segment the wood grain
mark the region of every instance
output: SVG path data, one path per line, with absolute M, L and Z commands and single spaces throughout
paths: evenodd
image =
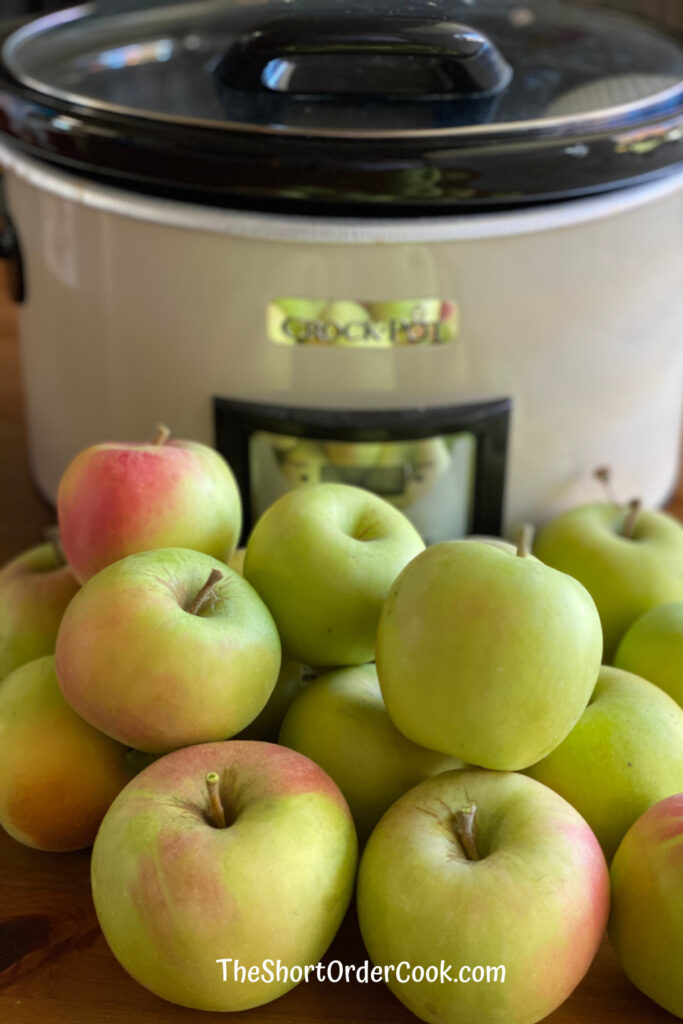
M 189 1024 L 226 1019 L 224 1015 L 188 1011 L 163 1002 L 132 981 L 111 956 L 98 927 L 90 897 L 88 853 L 49 855 L 27 849 L 0 833 L 0 1021 L 15 1024 Z M 32 487 L 25 454 L 26 440 L 22 405 L 15 315 L 0 279 L 0 562 L 36 542 L 53 513 Z M 231 1015 L 231 1020 L 267 1024 L 360 1024 L 409 1024 L 415 1020 L 382 985 L 336 984 L 305 983 L 273 1004 L 247 1013 Z M 643 996 L 624 978 L 606 941 L 588 975 L 573 996 L 547 1020 L 553 1024 L 662 1024 L 676 1020 Z M 327 957 L 358 964 L 364 957 L 354 918 L 350 913 Z M 671 507 L 683 515 L 683 488 L 680 484 Z

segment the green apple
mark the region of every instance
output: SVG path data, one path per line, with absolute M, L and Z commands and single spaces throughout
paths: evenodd
M 396 580 L 384 605 L 377 634 L 377 669 L 386 708 L 395 725 L 413 742 L 486 768 L 510 770 L 524 769 L 552 751 L 568 734 L 586 707 L 598 676 L 602 643 L 599 617 L 591 597 L 578 581 L 539 562 L 520 547 L 519 554 L 473 540 L 437 543 L 415 559 Z
M 433 343 L 435 339 L 435 325 L 441 325 L 443 303 L 435 298 L 426 300 L 402 300 L 390 302 L 379 302 L 368 305 L 372 319 L 385 326 L 385 333 L 393 344 L 424 344 Z M 439 326 L 439 337 L 443 329 Z
M 291 705 L 283 721 L 278 742 L 311 758 L 336 781 L 349 804 L 362 844 L 381 816 L 398 797 L 425 778 L 442 771 L 464 767 L 461 761 L 425 749 L 406 739 L 391 722 L 384 706 L 374 664 L 331 671 L 320 676 Z
M 163 998 L 186 1007 L 224 1012 L 247 1009 L 267 1003 L 293 988 L 298 978 L 275 976 L 277 960 L 288 970 L 316 964 L 329 946 L 350 903 L 357 857 L 357 843 L 351 815 L 340 791 L 328 776 L 307 758 L 276 745 L 251 741 L 233 741 L 186 748 L 161 758 L 133 780 L 112 805 L 97 836 L 92 857 L 92 889 L 96 912 L 107 942 L 120 963 L 137 981 Z M 255 969 L 259 977 L 241 980 L 238 968 Z M 264 976 L 271 963 L 271 984 Z
M 263 709 L 274 688 L 279 673 L 281 657 L 279 637 L 270 613 L 252 587 L 238 574 L 208 555 L 180 549 L 162 549 L 134 555 L 113 564 L 88 581 L 68 608 L 59 631 L 56 652 L 58 678 L 66 700 L 87 722 L 126 745 L 148 753 L 161 753 L 195 743 L 232 737 L 248 725 Z
M 314 441 L 302 441 L 286 452 L 279 460 L 279 466 L 284 476 L 290 485 L 294 487 L 309 483 L 320 483 L 324 469 L 328 463 L 322 444 Z
M 76 714 L 63 698 L 57 680 L 53 655 L 22 665 L 0 682 L 0 825 L 19 842 L 43 851 L 62 852 L 82 849 L 92 844 L 106 810 L 134 773 L 125 747 L 99 732 Z
M 326 300 L 308 300 L 292 298 L 281 298 L 268 304 L 267 311 L 267 333 L 270 340 L 283 344 L 294 345 L 298 343 L 302 334 L 302 324 L 317 320 L 327 304 Z M 290 320 L 295 321 L 286 328 L 286 323 Z
M 669 795 L 683 791 L 683 711 L 672 698 L 644 679 L 614 668 L 603 668 L 589 704 L 580 720 L 564 742 L 546 758 L 528 770 L 528 774 L 560 793 L 585 817 L 601 843 L 607 859 L 611 859 L 624 835 L 633 823 L 648 807 Z
M 386 478 L 393 479 L 394 492 L 386 495 L 386 499 L 395 507 L 401 509 L 410 504 L 405 493 L 407 485 L 411 481 L 412 469 L 410 462 L 412 449 L 412 445 L 407 442 L 386 442 L 382 447 L 377 461 L 371 472 L 366 477 L 364 482 L 368 489 L 382 493 L 386 486 Z
M 283 654 L 281 669 L 276 685 L 266 705 L 260 713 L 236 738 L 277 742 L 282 722 L 290 706 L 311 684 L 315 676 L 311 669 Z
M 382 604 L 397 575 L 425 546 L 412 524 L 386 501 L 360 488 L 331 483 L 299 487 L 277 500 L 258 521 L 248 542 L 244 573 L 273 614 L 285 649 L 294 658 L 311 666 L 340 666 L 366 663 L 374 659 L 376 630 Z
M 343 325 L 351 321 L 358 321 L 363 324 L 367 324 L 371 322 L 372 317 L 367 307 L 348 299 L 339 299 L 334 302 L 328 303 L 319 315 L 323 322 L 327 321 L 331 321 L 336 324 Z
M 438 482 L 449 470 L 452 464 L 452 457 L 451 452 L 445 439 L 437 437 L 415 442 L 408 447 L 408 456 L 411 472 L 406 485 L 403 502 L 407 505 L 411 505 L 424 495 L 432 491 Z
M 434 325 L 441 321 L 442 304 L 440 300 L 429 299 L 424 301 L 416 300 L 371 303 L 368 307 L 373 320 L 383 325 L 386 335 L 393 344 L 421 344 L 428 343 L 434 339 Z
M 683 1018 L 683 973 L 681 966 L 683 955 L 683 792 L 659 802 L 648 809 L 631 827 L 620 844 L 611 866 L 612 904 L 609 925 L 610 940 L 618 961 L 632 982 L 658 1004 L 679 1018 Z
M 611 661 L 620 639 L 633 622 L 651 608 L 659 604 L 683 600 L 683 526 L 667 514 L 649 510 L 638 511 L 636 504 L 626 508 L 607 502 L 581 506 L 557 517 L 538 533 L 534 551 L 542 561 L 580 580 L 594 598 L 602 621 L 604 636 L 604 662 Z
M 440 319 L 442 305 L 441 300 L 430 299 L 425 301 L 417 300 L 400 300 L 388 302 L 376 302 L 369 305 L 369 310 L 373 319 L 378 321 L 401 320 L 411 322 L 436 321 Z
M 369 468 L 376 465 L 383 451 L 383 442 L 326 442 L 325 447 L 325 453 L 332 466 L 356 468 Z
M 0 570 L 0 680 L 21 665 L 54 652 L 57 633 L 64 611 L 80 587 L 70 569 L 61 558 L 53 544 L 47 543 L 31 549 L 13 559 Z
M 284 330 L 284 325 L 288 318 L 277 302 L 269 302 L 266 308 L 266 331 L 268 339 L 272 342 L 282 345 L 288 345 L 293 346 L 297 344 L 297 339 L 295 333 Z
M 319 318 L 322 336 L 317 341 L 322 344 L 333 344 L 341 347 L 390 348 L 392 343 L 389 337 L 388 325 L 374 323 L 367 307 L 355 301 L 338 300 L 325 307 Z
M 556 793 L 518 774 L 466 770 L 437 775 L 406 793 L 389 809 L 372 833 L 361 859 L 357 893 L 358 914 L 363 939 L 373 963 L 386 969 L 391 992 L 421 1020 L 435 1024 L 534 1024 L 559 1007 L 585 975 L 601 943 L 609 907 L 608 870 L 596 839 L 579 814 Z M 487 967 L 497 973 L 483 978 L 474 972 Z M 442 964 L 452 972 L 438 981 Z M 437 971 L 437 980 L 425 976 L 426 970 Z
M 237 545 L 242 523 L 241 499 L 232 471 L 220 454 L 207 446 L 189 441 L 171 440 L 167 428 L 160 427 L 153 442 L 148 444 L 109 443 L 96 445 L 81 452 L 68 466 L 60 482 L 58 497 L 58 510 L 61 539 L 68 561 L 77 579 L 82 583 L 104 567 L 130 554 L 161 548 L 185 548 L 199 551 L 226 562 Z
M 476 535 L 472 534 L 465 539 L 475 541 L 481 543 L 488 544 L 507 552 L 510 554 L 516 554 L 517 548 L 514 544 L 499 537 L 484 535 Z
M 292 659 L 283 652 L 280 673 L 274 689 L 266 705 L 257 717 L 244 729 L 235 738 L 276 742 L 284 717 L 293 701 L 307 689 L 316 676 L 314 671 L 310 667 Z M 246 548 L 238 548 L 229 561 L 229 567 L 243 575 Z
M 452 454 L 445 439 L 436 437 L 414 442 L 396 443 L 389 443 L 385 445 L 376 464 L 380 468 L 392 467 L 402 472 L 403 488 L 401 492 L 390 496 L 391 504 L 398 508 L 408 508 L 433 490 L 452 465 Z
M 276 304 L 287 317 L 295 317 L 304 320 L 313 320 L 317 319 L 328 305 L 327 300 L 313 299 L 302 299 L 287 297 L 281 297 L 276 300 Z
M 302 438 L 264 432 L 262 436 L 269 442 L 272 451 L 277 458 L 284 456 L 298 446 L 301 442 Z
M 614 659 L 615 666 L 641 676 L 666 692 L 683 708 L 683 601 L 660 605 L 647 612 L 633 623 L 622 638 Z

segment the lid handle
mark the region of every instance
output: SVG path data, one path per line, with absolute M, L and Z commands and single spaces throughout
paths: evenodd
M 513 70 L 491 41 L 476 29 L 450 21 L 426 22 L 415 17 L 368 14 L 350 17 L 321 13 L 315 15 L 280 17 L 260 24 L 238 39 L 221 60 L 215 72 L 221 87 L 240 92 L 268 93 L 282 97 L 350 97 L 382 99 L 454 99 L 473 100 L 496 96 L 508 86 Z

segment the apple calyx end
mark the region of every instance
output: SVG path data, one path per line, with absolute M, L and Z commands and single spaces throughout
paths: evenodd
M 171 435 L 171 431 L 165 424 L 157 424 L 156 431 L 150 443 L 155 446 L 164 446 L 169 440 Z
M 206 605 L 216 600 L 215 587 L 224 577 L 223 573 L 216 569 L 212 569 L 206 582 L 186 607 L 185 610 L 188 614 L 195 615 L 199 615 Z
M 481 860 L 477 843 L 477 809 L 476 804 L 472 804 L 455 811 L 451 820 L 453 832 L 467 860 L 473 862 Z
M 207 818 L 212 827 L 219 829 L 224 829 L 228 827 L 225 811 L 220 796 L 220 778 L 217 772 L 208 772 L 205 779 L 207 787 L 209 806 Z
M 642 503 L 641 499 L 634 499 L 627 504 L 627 515 L 621 531 L 621 536 L 626 539 L 633 539 L 634 532 L 642 509 Z
M 535 530 L 532 524 L 526 524 L 521 527 L 518 538 L 517 547 L 517 557 L 525 558 L 531 555 Z

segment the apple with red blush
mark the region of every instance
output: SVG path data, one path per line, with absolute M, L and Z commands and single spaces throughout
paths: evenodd
M 79 585 L 64 558 L 57 542 L 50 542 L 32 548 L 14 558 L 0 570 L 0 680 L 22 665 L 41 657 L 53 654 L 60 622 L 68 605 L 79 589 Z
M 47 656 L 22 665 L 0 683 L 0 824 L 16 841 L 43 851 L 60 852 L 79 850 L 92 844 L 102 819 L 110 804 L 135 773 L 135 764 L 125 747 L 98 731 L 78 716 L 63 698 L 57 681 L 53 656 Z
M 651 806 L 631 827 L 621 842 L 611 866 L 612 906 L 608 931 L 618 961 L 631 981 L 648 996 L 675 1016 L 683 1019 L 683 973 L 681 966 L 683 951 L 683 793 L 677 793 Z
M 139 751 L 155 755 L 193 744 L 231 738 L 251 723 L 264 708 L 277 682 L 281 661 L 280 641 L 274 621 L 260 597 L 244 578 L 215 559 L 195 551 L 179 549 L 160 549 L 132 555 L 111 565 L 86 582 L 66 612 L 58 634 L 56 650 L 57 673 L 64 696 L 78 714 L 100 731 Z
M 68 466 L 61 480 L 58 493 L 58 514 L 63 548 L 75 576 L 82 583 L 110 564 L 134 553 L 161 548 L 182 548 L 195 550 L 227 563 L 237 547 L 242 524 L 241 499 L 234 476 L 228 464 L 218 452 L 203 444 L 171 438 L 167 428 L 160 427 L 152 443 L 104 443 L 85 449 Z
M 357 893 L 358 915 L 363 939 L 373 964 L 386 968 L 389 988 L 406 1007 L 428 1024 L 534 1024 L 555 1010 L 570 994 L 589 969 L 604 934 L 609 908 L 609 880 L 607 866 L 596 837 L 577 811 L 550 789 L 520 774 L 468 769 L 437 774 L 404 794 L 382 817 L 367 843 L 360 864 Z M 442 963 L 453 969 L 450 982 L 436 983 L 425 974 L 428 967 L 437 970 Z M 498 973 L 477 980 L 474 967 L 484 964 Z M 397 966 L 422 966 L 422 976 L 406 972 L 399 978 Z M 462 965 L 470 969 L 464 980 L 484 983 L 456 984 Z
M 273 744 L 238 740 L 186 748 L 161 758 L 132 781 L 112 805 L 101 826 L 92 856 L 92 889 L 97 916 L 112 952 L 132 977 L 162 998 L 186 1007 L 217 1011 L 245 1010 L 274 1000 L 293 987 L 298 977 L 242 980 L 233 975 L 236 960 L 247 969 L 279 961 L 288 969 L 317 963 L 328 949 L 352 897 L 357 857 L 357 841 L 349 809 L 336 784 L 309 758 Z

